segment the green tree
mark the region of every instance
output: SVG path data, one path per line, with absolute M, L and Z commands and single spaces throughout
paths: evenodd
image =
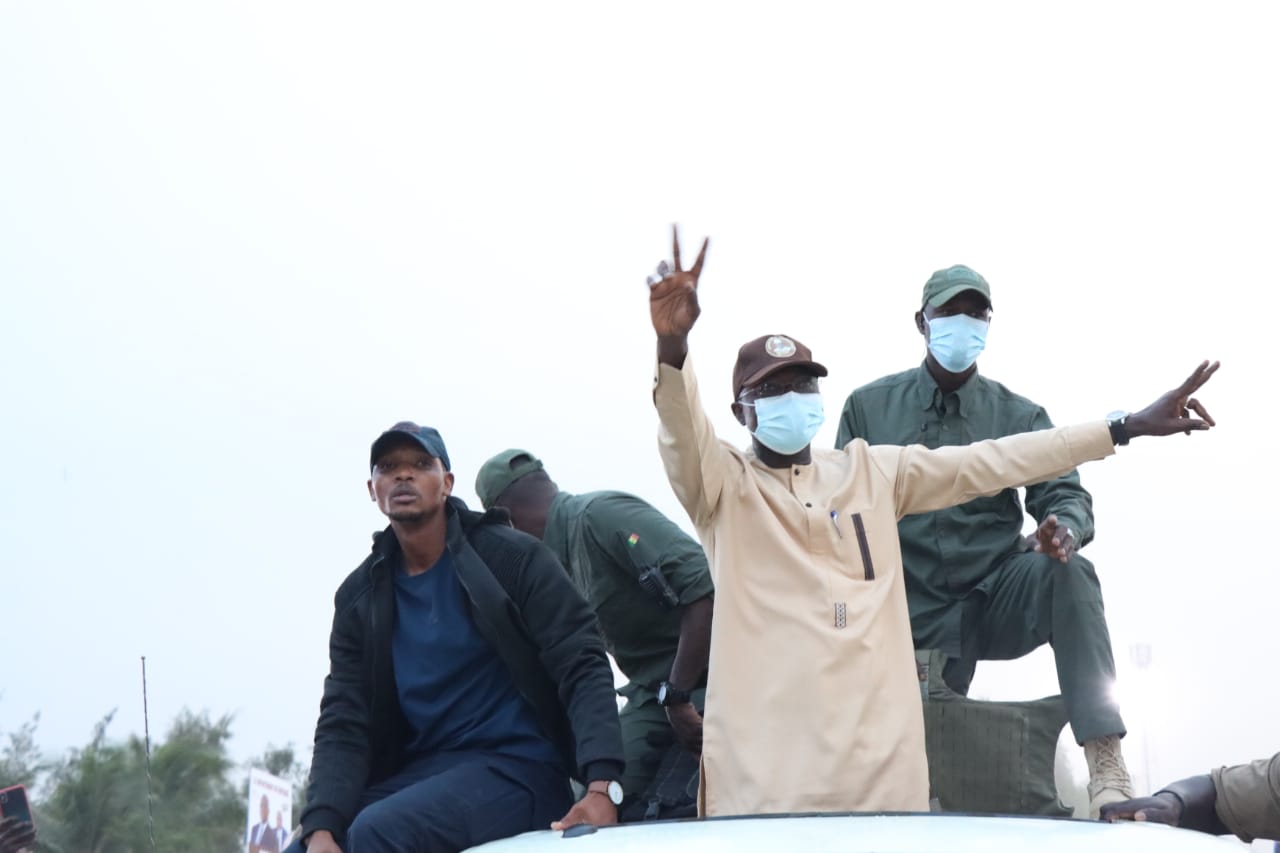
M 184 710 L 177 718 L 164 741 L 152 750 L 149 775 L 151 796 L 148 809 L 148 766 L 145 743 L 134 735 L 123 743 L 107 742 L 106 731 L 113 715 L 109 715 L 97 725 L 89 745 L 71 752 L 52 774 L 50 793 L 43 805 L 40 839 L 45 850 L 82 853 L 122 853 L 154 849 L 158 850 L 197 853 L 229 853 L 240 850 L 242 839 L 243 804 L 228 776 L 232 763 L 227 754 L 231 717 L 225 716 L 212 722 L 206 714 L 196 715 Z
M 107 737 L 115 712 L 106 715 L 94 728 L 90 742 L 55 761 L 46 760 L 36 743 L 38 715 L 14 732 L 0 733 L 0 786 L 22 783 L 28 787 L 39 834 L 38 850 L 53 853 L 140 853 L 151 850 L 190 853 L 237 853 L 243 849 L 247 780 L 228 756 L 232 717 L 212 718 L 184 710 L 175 720 L 163 740 L 153 742 L 148 761 L 146 742 L 133 735 L 121 741 Z M 300 816 L 307 772 L 291 744 L 283 747 L 268 746 L 262 755 L 248 762 L 294 784 L 294 818 Z
M 49 763 L 45 761 L 35 742 L 35 734 L 39 720 L 39 713 L 17 730 L 6 735 L 6 741 L 0 752 L 0 789 L 21 783 L 33 794 L 50 767 Z
M 190 851 L 200 853 L 240 849 L 243 835 L 244 803 L 230 777 L 233 764 L 227 753 L 232 718 L 227 715 L 212 723 L 206 714 L 196 716 L 185 710 L 174 723 L 165 741 L 154 750 L 151 765 L 155 802 L 157 849 Z M 129 741 L 142 758 L 142 743 L 135 737 Z
M 38 817 L 39 840 L 43 848 L 55 851 L 83 851 L 87 853 L 112 853 L 148 849 L 144 809 L 139 812 L 139 803 L 145 799 L 145 780 L 139 777 L 132 765 L 130 750 L 121 745 L 107 742 L 106 731 L 114 715 L 113 711 L 96 724 L 92 738 L 86 746 L 71 750 L 67 757 L 53 770 L 50 781 L 51 790 Z

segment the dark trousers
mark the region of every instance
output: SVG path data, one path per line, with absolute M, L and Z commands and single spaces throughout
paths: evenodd
M 639 797 L 650 785 L 669 746 L 675 742 L 675 736 L 662 706 L 658 705 L 655 692 L 646 688 L 634 691 L 619 714 L 619 721 L 622 732 L 626 765 L 624 775 L 620 782 L 627 798 Z M 704 709 L 705 688 L 699 688 L 691 693 L 691 700 L 700 713 Z
M 1059 686 L 1075 739 L 1080 743 L 1105 735 L 1124 735 L 1125 728 L 1112 692 L 1115 679 L 1115 665 L 1098 578 L 1092 564 L 1077 553 L 1065 564 L 1032 551 L 1008 557 L 976 592 L 954 605 L 961 608 L 961 658 L 948 660 L 943 676 L 950 689 L 966 695 L 979 660 L 1009 660 L 1019 658 L 1048 642 L 1054 650 Z
M 364 794 L 361 807 L 344 838 L 336 839 L 345 853 L 458 853 L 469 847 L 535 829 L 544 829 L 567 812 L 572 803 L 567 775 L 545 764 L 479 753 L 443 753 L 414 760 L 399 773 L 370 787 Z M 301 842 L 295 842 L 285 853 L 302 853 Z

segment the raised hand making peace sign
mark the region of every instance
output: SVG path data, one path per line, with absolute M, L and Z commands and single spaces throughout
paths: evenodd
M 1189 435 L 1193 431 L 1207 430 L 1217 424 L 1200 402 L 1191 395 L 1201 388 L 1219 368 L 1219 362 L 1203 361 L 1180 386 L 1164 394 L 1153 403 L 1140 411 L 1132 414 L 1125 420 L 1125 429 L 1130 437 L 1146 435 L 1153 436 L 1163 436 L 1183 432 Z M 1191 412 L 1197 414 L 1199 418 L 1190 417 Z
M 687 271 L 682 269 L 680 247 L 677 227 L 673 225 L 673 269 L 664 262 L 658 266 L 658 275 L 650 277 L 650 300 L 651 318 L 655 331 L 660 338 L 682 338 L 688 335 L 700 313 L 697 295 L 698 281 L 706 255 L 709 239 L 705 239 L 693 267 Z

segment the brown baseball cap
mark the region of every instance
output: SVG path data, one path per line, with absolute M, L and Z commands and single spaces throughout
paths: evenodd
M 819 377 L 826 377 L 829 373 L 824 366 L 814 361 L 810 349 L 798 341 L 786 335 L 773 334 L 762 336 L 744 344 L 739 351 L 733 374 L 733 393 L 736 400 L 744 387 L 756 384 L 768 376 L 784 368 L 795 366 L 806 368 Z

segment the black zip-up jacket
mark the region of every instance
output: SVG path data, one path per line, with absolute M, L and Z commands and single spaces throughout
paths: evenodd
M 471 512 L 460 499 L 449 497 L 446 543 L 478 629 L 504 662 L 518 691 L 531 704 L 542 727 L 556 745 L 566 765 L 580 781 L 615 780 L 622 775 L 624 760 L 612 673 L 594 615 L 551 552 L 537 540 L 508 526 L 505 511 Z M 392 572 L 400 545 L 390 528 L 376 535 L 372 553 L 338 588 L 330 644 L 330 672 L 325 680 L 315 738 L 307 802 L 301 818 L 303 838 L 322 828 L 339 836 L 352 823 L 365 788 L 396 773 L 406 761 L 410 730 L 399 704 L 393 671 L 391 647 L 396 615 Z

